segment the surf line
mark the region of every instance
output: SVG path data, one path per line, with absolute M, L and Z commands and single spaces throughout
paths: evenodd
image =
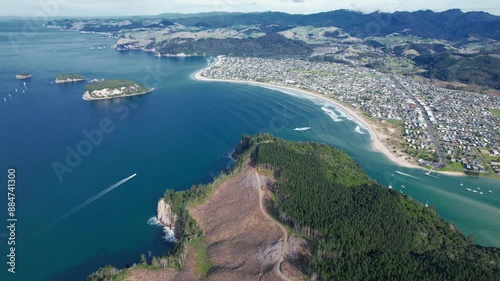
M 50 229 L 69 217 L 86 206 L 90 204 L 121 185 L 133 178 L 137 175 L 135 172 L 134 174 L 124 179 L 123 179 L 107 188 L 99 193 L 91 197 L 79 205 L 71 209 L 65 213 L 60 217 L 53 222 L 47 227 L 45 231 L 46 231 Z

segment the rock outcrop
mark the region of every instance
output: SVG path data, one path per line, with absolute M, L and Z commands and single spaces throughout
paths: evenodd
M 168 228 L 175 233 L 175 228 L 177 220 L 177 217 L 172 210 L 171 206 L 167 203 L 166 203 L 164 199 L 162 199 L 158 202 L 157 213 L 157 219 L 161 225 Z

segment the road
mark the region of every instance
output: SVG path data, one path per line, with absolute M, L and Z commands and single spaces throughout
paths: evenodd
M 411 98 L 420 108 L 427 124 L 429 134 L 434 145 L 436 149 L 436 154 L 438 155 L 439 159 L 439 167 L 443 167 L 446 166 L 446 159 L 441 149 L 439 142 L 436 137 L 436 136 L 432 127 L 432 124 L 426 110 L 425 111 L 424 105 L 421 104 L 418 99 L 415 98 L 414 94 L 405 88 L 398 80 L 393 77 L 391 77 L 394 82 L 404 91 L 408 94 Z
M 257 178 L 257 186 L 259 194 L 259 203 L 261 211 L 263 215 L 275 224 L 282 230 L 283 234 L 284 243 L 282 248 L 282 252 L 279 260 L 275 265 L 274 269 L 277 275 L 281 277 L 284 280 L 289 281 L 293 281 L 284 275 L 281 268 L 286 256 L 289 252 L 289 242 L 288 238 L 289 238 L 287 230 L 283 225 L 279 223 L 273 218 L 268 214 L 263 205 L 263 203 L 265 192 L 262 188 L 259 174 L 258 174 L 257 170 L 254 170 L 255 174 Z

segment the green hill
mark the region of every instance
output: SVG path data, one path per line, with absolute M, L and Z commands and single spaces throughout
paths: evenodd
M 265 172 L 273 174 L 276 181 L 270 189 L 273 194 L 268 211 L 289 228 L 293 235 L 300 236 L 311 242 L 313 255 L 305 267 L 300 268 L 309 278 L 317 280 L 500 280 L 500 249 L 483 247 L 474 244 L 472 237 L 466 238 L 450 224 L 439 217 L 432 207 L 428 208 L 399 192 L 381 186 L 369 178 L 358 164 L 342 151 L 331 146 L 314 143 L 298 143 L 283 140 L 267 134 L 244 136 L 235 150 L 239 160 L 230 174 L 223 174 L 209 185 L 197 185 L 186 191 L 177 192 L 170 190 L 166 192 L 164 198 L 179 219 L 176 228 L 180 237 L 169 257 L 162 258 L 164 265 L 158 265 L 158 259 L 154 258 L 151 265 L 144 260 L 138 267 L 150 270 L 165 268 L 179 269 L 185 262 L 186 243 L 204 235 L 195 220 L 189 215 L 186 206 L 205 200 L 215 186 L 239 173 L 248 162 Z M 117 270 L 112 267 L 104 267 L 90 276 L 87 281 L 120 280 L 127 275 L 127 270 Z
M 272 205 L 274 215 L 297 234 L 305 236 L 313 241 L 315 252 L 305 272 L 318 274 L 321 280 L 500 280 L 500 248 L 485 248 L 474 244 L 451 225 L 440 218 L 432 208 L 428 208 L 406 196 L 381 186 L 369 179 L 360 166 L 347 155 L 341 151 L 332 147 L 315 143 L 297 143 L 285 141 L 268 135 L 260 135 L 252 137 L 243 137 L 237 152 L 253 148 L 252 158 L 257 166 L 273 171 L 277 180 L 272 189 L 276 198 Z
M 161 43 L 158 49 L 161 54 L 176 54 L 183 53 L 191 55 L 195 54 L 200 55 L 225 55 L 244 56 L 267 57 L 290 56 L 306 56 L 312 54 L 312 48 L 300 41 L 288 39 L 276 33 L 271 33 L 262 37 L 245 39 L 228 38 L 226 39 L 212 39 L 214 38 L 195 40 L 187 40 L 183 39 L 166 41 Z

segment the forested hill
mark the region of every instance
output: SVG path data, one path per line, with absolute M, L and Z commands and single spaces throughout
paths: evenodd
M 276 33 L 272 33 L 259 38 L 237 39 L 233 38 L 219 39 L 200 39 L 202 40 L 184 39 L 174 40 L 160 43 L 158 47 L 161 54 L 173 54 L 185 52 L 191 54 L 218 55 L 229 55 L 248 56 L 267 57 L 290 56 L 306 56 L 312 54 L 312 48 L 300 41 L 288 39 Z
M 177 22 L 189 26 L 203 26 L 213 28 L 227 27 L 237 25 L 252 25 L 288 27 L 293 26 L 309 26 L 322 27 L 335 26 L 340 28 L 354 36 L 360 37 L 375 36 L 383 36 L 395 33 L 405 32 L 405 34 L 428 38 L 444 39 L 453 41 L 466 39 L 472 36 L 479 38 L 486 38 L 500 40 L 500 17 L 482 12 L 469 12 L 465 13 L 457 9 L 440 12 L 435 12 L 428 10 L 424 11 L 387 13 L 375 12 L 367 14 L 348 10 L 339 10 L 307 15 L 294 15 L 278 12 L 251 13 L 245 14 L 227 14 L 194 16 L 175 20 Z
M 360 166 L 343 152 L 330 146 L 313 143 L 297 143 L 285 141 L 269 135 L 244 136 L 235 152 L 238 156 L 251 154 L 251 158 L 257 167 L 273 172 L 277 180 L 272 189 L 274 193 L 271 212 L 297 234 L 303 235 L 313 241 L 315 251 L 306 271 L 309 275 L 317 274 L 321 280 L 500 280 L 500 249 L 482 247 L 474 244 L 472 238 L 467 239 L 450 224 L 441 219 L 432 208 L 427 208 L 420 203 L 414 201 L 408 196 L 381 186 L 369 179 Z

